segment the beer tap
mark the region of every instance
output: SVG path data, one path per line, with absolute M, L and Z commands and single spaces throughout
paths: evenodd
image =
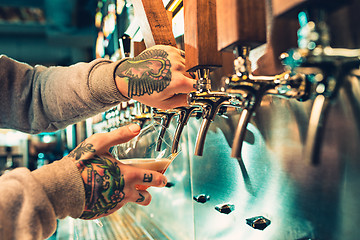
M 360 49 L 352 49 L 334 48 L 330 47 L 330 39 L 328 27 L 326 20 L 327 13 L 331 10 L 326 8 L 328 3 L 324 1 L 321 3 L 309 1 L 308 6 L 306 11 L 300 11 L 298 15 L 300 26 L 298 33 L 298 48 L 289 52 L 291 53 L 283 60 L 294 72 L 307 74 L 311 80 L 312 86 L 311 98 L 314 99 L 310 116 L 304 152 L 304 157 L 314 165 L 320 164 L 320 153 L 322 145 L 325 126 L 328 116 L 329 110 L 333 101 L 337 97 L 339 90 L 342 86 L 345 79 L 353 70 L 359 68 L 360 62 Z M 338 1 L 331 1 L 330 7 L 334 7 L 335 5 L 344 4 Z
M 198 91 L 190 92 L 188 96 L 188 101 L 189 105 L 196 106 L 201 106 L 203 119 L 197 136 L 195 150 L 195 155 L 199 156 L 203 155 L 204 144 L 209 127 L 212 121 L 213 121 L 221 106 L 228 105 L 230 104 L 228 100 L 231 99 L 229 95 L 223 92 L 216 92 L 211 90 L 211 82 L 209 77 L 210 73 L 210 68 L 200 68 L 196 70 L 198 78 L 196 86 Z
M 213 29 L 211 35 L 207 34 L 216 24 L 216 5 L 215 0 L 184 0 L 184 23 L 186 27 L 184 35 L 185 50 L 186 54 L 185 59 L 185 64 L 189 72 L 197 72 L 196 91 L 192 92 L 188 94 L 188 102 L 191 107 L 200 107 L 203 119 L 196 140 L 195 155 L 202 156 L 204 147 L 205 139 L 211 122 L 213 121 L 216 114 L 222 105 L 226 104 L 229 97 L 225 92 L 216 92 L 211 90 L 210 71 L 221 66 L 221 55 L 217 50 L 217 31 Z M 189 112 L 184 112 L 187 116 L 183 118 L 185 120 L 195 108 L 190 108 Z M 179 126 L 179 130 L 184 126 Z
M 308 86 L 305 76 L 288 71 L 278 75 L 272 76 L 256 76 L 252 74 L 251 63 L 249 56 L 251 49 L 266 43 L 266 23 L 265 19 L 266 15 L 266 5 L 264 0 L 256 0 L 252 1 L 246 0 L 218 0 L 217 13 L 218 45 L 218 50 L 223 51 L 233 51 L 235 56 L 234 65 L 234 74 L 230 77 L 225 78 L 225 83 L 226 93 L 231 96 L 229 104 L 242 108 L 237 128 L 234 137 L 231 156 L 240 159 L 243 142 L 245 138 L 247 126 L 250 121 L 252 116 L 260 104 L 264 95 L 269 94 L 286 98 L 295 98 L 299 100 L 305 100 L 307 96 Z M 247 27 L 256 22 L 256 27 L 251 28 Z
M 239 106 L 242 109 L 234 138 L 231 156 L 237 158 L 241 158 L 241 152 L 244 139 L 245 139 L 247 126 L 250 121 L 252 116 L 260 104 L 264 95 L 272 95 L 288 99 L 290 98 L 294 98 L 300 101 L 304 101 L 308 99 L 308 94 L 310 85 L 304 74 L 295 74 L 289 71 L 273 76 L 255 76 L 251 74 L 250 62 L 249 57 L 250 47 L 245 47 L 237 46 L 234 51 L 236 58 L 234 61 L 235 74 L 231 77 L 225 80 L 227 93 L 233 97 L 230 100 L 231 104 Z

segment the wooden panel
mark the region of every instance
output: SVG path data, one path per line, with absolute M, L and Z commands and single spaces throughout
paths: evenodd
M 199 68 L 208 67 L 214 67 L 221 66 L 221 54 L 217 51 L 216 16 L 216 0 L 183 0 L 184 8 L 184 40 L 186 56 L 185 60 L 188 71 L 194 71 Z
M 144 41 L 140 41 L 142 42 L 133 42 L 133 51 L 134 57 L 135 57 L 140 54 L 140 53 L 146 49 L 146 47 Z
M 143 36 L 145 44 L 147 48 L 158 44 L 176 46 L 176 42 L 173 35 L 171 23 L 168 18 L 168 14 L 163 4 L 163 0 L 133 0 L 134 12 L 136 18 Z
M 231 50 L 236 45 L 255 47 L 266 42 L 266 21 L 265 0 L 217 0 L 217 21 L 218 43 L 218 50 L 225 50 L 223 49 Z
M 287 12 L 292 12 L 292 8 L 293 9 L 302 5 L 306 0 L 294 0 L 290 1 L 284 0 L 272 0 L 272 5 L 273 15 L 276 16 L 283 14 Z

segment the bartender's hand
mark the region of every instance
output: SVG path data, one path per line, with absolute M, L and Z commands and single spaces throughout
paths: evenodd
M 68 156 L 75 161 L 84 182 L 86 199 L 84 212 L 80 218 L 85 219 L 95 219 L 106 216 L 116 211 L 128 202 L 135 202 L 141 205 L 148 205 L 151 200 L 151 196 L 148 191 L 138 191 L 134 185 L 141 185 L 163 187 L 166 185 L 167 180 L 165 176 L 155 171 L 148 170 L 137 168 L 123 164 L 112 157 L 109 150 L 112 146 L 126 142 L 136 136 L 140 131 L 140 127 L 136 124 L 131 124 L 108 133 L 98 133 L 91 136 L 74 149 Z
M 124 95 L 150 106 L 162 109 L 168 109 L 187 105 L 187 93 L 194 90 L 194 86 L 195 82 L 185 70 L 185 66 L 184 51 L 171 46 L 157 45 L 146 50 L 134 58 L 130 58 L 118 66 L 115 73 L 116 84 L 120 92 Z

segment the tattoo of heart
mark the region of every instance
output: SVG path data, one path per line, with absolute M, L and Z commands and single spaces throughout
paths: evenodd
M 143 182 L 152 182 L 153 177 L 152 173 L 148 174 L 144 174 Z
M 79 160 L 82 155 L 87 152 L 95 152 L 95 149 L 93 149 L 93 145 L 89 143 L 86 143 L 82 142 L 72 151 L 68 154 L 68 158 L 69 157 L 75 158 L 75 160 Z
M 143 52 L 135 58 L 129 59 L 124 62 L 117 68 L 116 73 L 117 76 L 127 79 L 128 83 L 128 97 L 139 96 L 146 94 L 151 95 L 154 91 L 159 92 L 163 91 L 170 83 L 171 79 L 171 64 L 168 58 L 168 54 L 166 51 L 159 49 L 152 49 Z
M 92 219 L 108 215 L 125 197 L 124 189 L 125 183 L 124 178 L 119 167 L 116 162 L 114 162 L 109 159 L 95 155 L 93 159 L 81 159 L 75 162 L 81 174 L 84 183 L 86 200 L 85 201 L 85 208 L 83 213 L 79 218 L 86 219 Z
M 146 199 L 145 198 L 140 192 L 139 195 L 140 197 L 135 201 L 138 202 L 142 202 Z

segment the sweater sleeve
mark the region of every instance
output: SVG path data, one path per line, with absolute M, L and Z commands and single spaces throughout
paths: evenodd
M 84 186 L 78 170 L 75 165 L 70 159 L 65 158 L 45 166 L 32 172 L 25 168 L 19 168 L 7 173 L 0 177 L 0 239 L 43 239 L 52 235 L 56 229 L 56 219 L 68 216 L 76 218 L 80 216 L 84 208 L 85 202 L 85 195 Z
M 97 59 L 89 63 L 80 63 L 67 67 L 51 67 L 37 66 L 33 67 L 24 63 L 19 62 L 2 55 L 0 58 L 0 107 L 1 111 L 0 122 L 0 128 L 9 128 L 31 133 L 35 133 L 47 131 L 55 131 L 104 111 L 117 104 L 128 99 L 119 92 L 116 86 L 114 74 L 116 68 L 122 61 L 113 62 L 105 59 Z

